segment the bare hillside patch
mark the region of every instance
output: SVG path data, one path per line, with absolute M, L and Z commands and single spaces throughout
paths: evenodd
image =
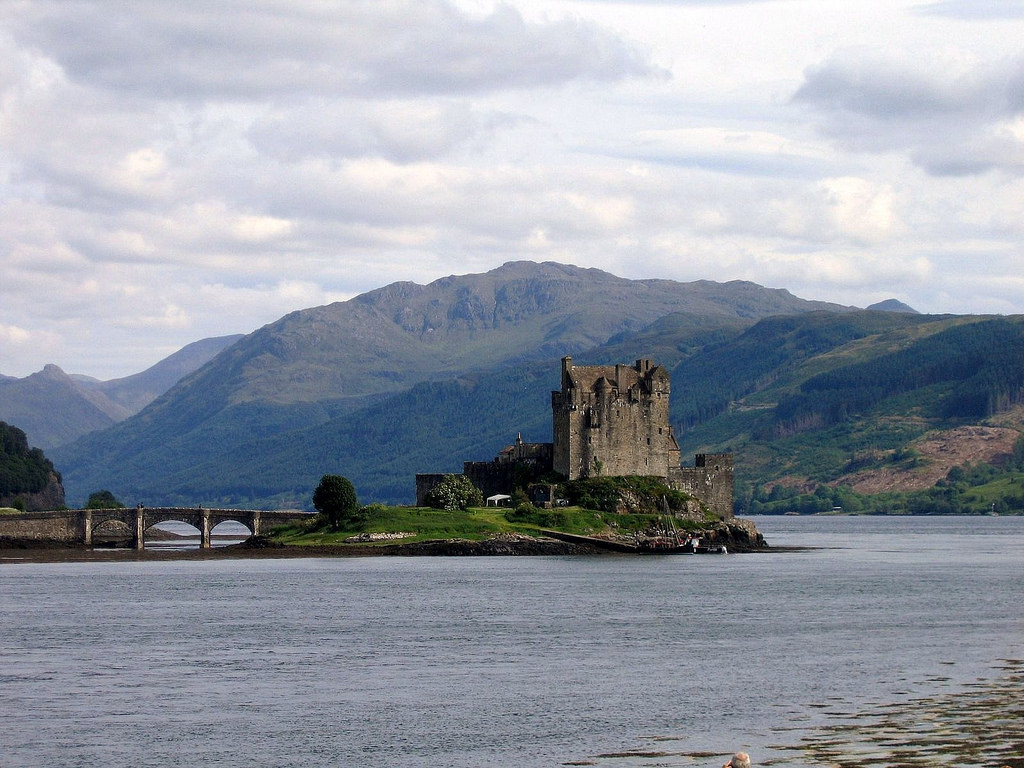
M 1014 444 L 1021 434 L 1019 430 L 1006 427 L 982 426 L 964 426 L 949 430 L 932 432 L 913 442 L 911 446 L 921 457 L 913 468 L 902 468 L 897 466 L 866 469 L 843 476 L 835 485 L 848 485 L 859 493 L 869 494 L 890 491 L 914 491 L 930 488 L 939 480 L 945 477 L 954 466 L 980 462 L 992 463 L 1012 453 Z

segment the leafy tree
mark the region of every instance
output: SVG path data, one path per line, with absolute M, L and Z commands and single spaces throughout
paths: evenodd
M 91 493 L 85 506 L 86 509 L 105 509 L 124 508 L 125 505 L 116 499 L 112 492 L 108 490 L 102 490 Z
M 425 500 L 428 505 L 434 508 L 450 511 L 467 508 L 471 506 L 481 506 L 483 502 L 482 494 L 465 475 L 458 475 L 448 474 L 426 494 Z
M 313 495 L 313 504 L 316 509 L 327 518 L 329 525 L 336 529 L 361 522 L 360 510 L 356 492 L 352 483 L 345 477 L 338 475 L 323 475 Z

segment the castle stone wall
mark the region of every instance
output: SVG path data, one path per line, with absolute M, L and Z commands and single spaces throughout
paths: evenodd
M 465 462 L 463 473 L 482 494 L 485 499 L 490 496 L 498 494 L 510 494 L 515 485 L 516 464 L 508 462 L 490 461 L 488 462 Z
M 673 486 L 697 498 L 722 519 L 731 519 L 734 515 L 734 482 L 732 454 L 720 453 L 716 454 L 698 454 L 695 458 L 695 467 L 682 467 L 679 479 L 671 481 Z

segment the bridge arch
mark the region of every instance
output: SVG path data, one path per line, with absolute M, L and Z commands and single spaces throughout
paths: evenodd
M 202 533 L 193 523 L 182 520 L 162 520 L 150 524 L 144 520 L 143 549 L 195 549 L 201 547 Z
M 230 539 L 236 541 L 241 541 L 249 538 L 254 535 L 250 523 L 243 522 L 235 519 L 215 519 L 211 517 L 211 528 L 210 533 L 211 543 L 211 547 L 215 546 L 214 541 L 219 538 Z
M 59 510 L 5 515 L 0 518 L 0 535 L 39 541 L 64 542 L 78 542 L 92 547 L 94 531 L 119 523 L 129 527 L 134 547 L 143 549 L 146 530 L 161 521 L 178 520 L 194 526 L 200 531 L 202 546 L 209 547 L 209 531 L 223 521 L 232 520 L 242 524 L 255 536 L 269 533 L 274 527 L 309 520 L 314 513 L 300 510 L 256 510 L 185 508 L 147 508 L 140 505 L 134 508 Z
M 110 508 L 112 509 L 84 510 L 83 515 L 82 527 L 84 543 L 91 547 L 94 543 L 94 535 L 113 523 L 120 523 L 128 528 L 130 538 L 135 541 L 137 533 L 135 510 L 123 508 Z
M 133 538 L 133 528 L 125 521 L 117 517 L 109 516 L 94 522 L 92 527 L 91 536 L 93 545 L 108 546 L 119 544 L 123 546 L 125 542 L 131 542 Z
M 204 549 L 211 548 L 210 535 L 213 528 L 223 522 L 231 521 L 241 524 L 254 536 L 258 536 L 276 526 L 310 518 L 312 513 L 296 510 L 278 510 L 274 511 L 194 508 L 150 508 L 139 505 L 134 508 L 70 510 L 58 514 L 66 516 L 68 523 L 78 530 L 79 540 L 92 547 L 94 530 L 108 521 L 119 521 L 131 528 L 133 542 L 136 549 L 144 549 L 145 531 L 161 522 L 176 521 L 186 523 L 196 528 L 200 533 L 200 546 Z

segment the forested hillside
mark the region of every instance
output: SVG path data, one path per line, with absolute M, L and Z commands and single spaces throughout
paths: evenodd
M 799 391 L 780 402 L 776 410 L 775 428 L 780 434 L 834 425 L 854 416 L 870 413 L 884 403 L 907 393 L 930 389 L 935 396 L 920 403 L 921 416 L 942 420 L 977 420 L 986 418 L 1020 403 L 1024 388 L 1024 339 L 1021 322 L 997 319 L 951 327 L 915 343 L 909 348 L 884 355 L 872 360 L 848 365 L 813 376 L 801 384 Z
M 835 506 L 854 511 L 974 511 L 1000 502 L 1003 510 L 1024 509 L 1017 501 L 1024 491 L 972 492 L 997 476 L 1015 472 L 1019 464 L 1024 394 L 1024 321 L 1020 318 L 943 317 L 880 313 L 765 320 L 730 343 L 699 352 L 675 368 L 673 415 L 680 423 L 683 450 L 728 449 L 737 453 L 741 511 L 825 511 Z M 946 484 L 942 504 L 931 490 L 945 482 L 953 467 L 967 467 L 958 475 L 960 486 Z M 688 380 L 696 384 L 689 396 L 684 391 Z
M 716 343 L 711 342 L 680 362 L 673 370 L 672 419 L 685 426 L 701 424 L 729 410 L 737 401 L 759 392 L 785 386 L 806 362 L 859 339 L 889 334 L 895 344 L 895 334 L 928 325 L 924 316 L 916 315 L 866 311 L 842 314 L 817 312 L 801 316 L 779 316 L 762 320 L 741 334 Z
M 24 510 L 58 507 L 63 504 L 63 490 L 60 484 L 60 476 L 39 448 L 30 448 L 25 433 L 17 428 L 0 421 L 0 507 L 12 507 Z
M 546 441 L 551 439 L 549 391 L 560 381 L 557 363 L 511 368 L 494 374 L 415 386 L 407 392 L 381 399 L 365 407 L 311 426 L 277 434 L 254 431 L 251 437 L 229 453 L 210 450 L 204 460 L 196 461 L 197 453 L 185 450 L 192 439 L 215 443 L 216 435 L 199 430 L 150 454 L 121 454 L 113 458 L 119 469 L 112 475 L 120 492 L 132 499 L 160 498 L 168 503 L 187 504 L 200 496 L 206 504 L 245 505 L 255 502 L 274 505 L 308 504 L 309 495 L 323 473 L 341 474 L 353 481 L 363 502 L 410 503 L 414 498 L 416 472 L 461 471 L 463 459 L 489 460 L 521 431 L 525 440 Z

